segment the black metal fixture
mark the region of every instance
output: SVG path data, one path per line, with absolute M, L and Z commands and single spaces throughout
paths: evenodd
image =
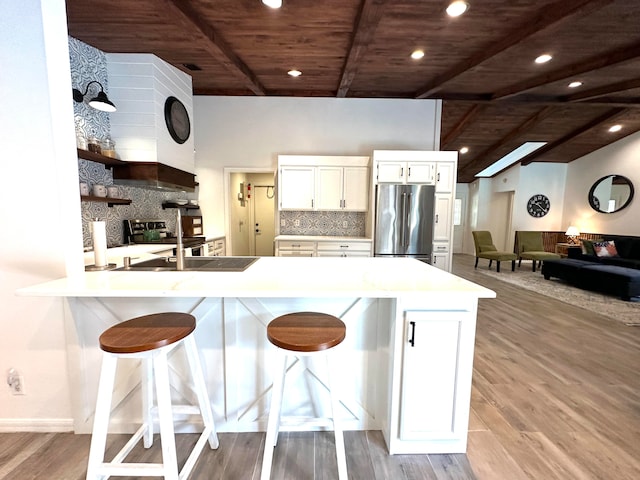
M 116 107 L 108 98 L 101 83 L 97 81 L 90 81 L 87 85 L 83 94 L 80 90 L 73 88 L 73 99 L 77 102 L 82 102 L 87 94 L 89 89 L 90 85 L 95 83 L 100 86 L 100 90 L 97 95 L 88 102 L 90 106 L 101 111 L 112 112 L 116 111 Z

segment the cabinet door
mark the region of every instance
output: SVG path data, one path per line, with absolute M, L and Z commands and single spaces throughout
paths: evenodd
M 322 166 L 317 168 L 316 201 L 316 210 L 341 210 L 343 203 L 343 167 Z
M 436 168 L 436 193 L 449 193 L 453 192 L 453 186 L 455 175 L 455 164 L 447 162 L 438 162 Z
M 406 179 L 407 183 L 435 184 L 435 164 L 432 162 L 408 162 L 406 170 Z
M 368 211 L 369 199 L 369 169 L 366 167 L 344 167 L 343 184 L 343 209 L 347 211 Z
M 404 183 L 405 179 L 406 166 L 406 162 L 379 162 L 377 165 L 377 179 L 378 183 Z
M 449 252 L 434 252 L 432 255 L 432 265 L 438 268 L 446 271 L 450 271 L 449 264 Z
M 433 241 L 450 241 L 451 233 L 452 209 L 452 199 L 450 194 L 436 194 L 435 197 L 434 233 L 433 237 Z
M 432 438 L 454 438 L 460 429 L 466 429 L 468 425 L 462 425 L 455 415 L 456 403 L 456 381 L 458 370 L 461 323 L 465 318 L 465 312 L 414 312 L 408 311 L 405 316 L 405 338 L 403 355 L 400 415 L 400 440 L 422 440 Z
M 280 208 L 283 210 L 289 209 L 296 210 L 310 210 L 314 209 L 315 188 L 315 171 L 314 167 L 299 166 L 301 167 L 290 166 L 292 167 L 282 167 L 280 171 L 279 182 L 279 190 Z

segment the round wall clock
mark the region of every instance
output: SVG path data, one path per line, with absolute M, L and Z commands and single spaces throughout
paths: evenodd
M 175 97 L 171 96 L 166 99 L 164 111 L 166 124 L 169 132 L 174 141 L 180 144 L 184 144 L 190 135 L 190 122 L 187 110 L 186 109 L 182 102 Z
M 527 206 L 527 210 L 530 215 L 537 218 L 545 216 L 549 212 L 550 208 L 550 201 L 546 195 L 540 194 L 536 194 L 531 197 L 528 201 Z

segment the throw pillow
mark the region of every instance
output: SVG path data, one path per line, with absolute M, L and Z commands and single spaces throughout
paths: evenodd
M 581 239 L 581 242 L 582 254 L 587 255 L 591 255 L 595 256 L 594 244 L 595 240 L 591 240 Z
M 480 245 L 480 252 L 497 251 L 497 248 L 493 245 Z
M 597 242 L 593 243 L 593 246 L 596 256 L 601 257 L 613 257 L 618 256 L 614 241 L 605 241 L 603 242 Z

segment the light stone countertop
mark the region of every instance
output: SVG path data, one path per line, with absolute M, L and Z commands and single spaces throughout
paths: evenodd
M 495 298 L 495 292 L 415 259 L 363 257 L 359 258 L 287 257 L 261 257 L 244 272 L 185 272 L 113 271 L 83 272 L 73 276 L 20 289 L 16 293 L 22 296 L 105 297 L 217 297 L 322 298 L 338 297 L 401 298 L 419 299 L 427 303 L 429 297 L 440 300 L 445 298 L 454 303 L 463 296 L 477 298 Z
M 333 241 L 344 242 L 348 241 L 359 242 L 371 242 L 373 239 L 366 237 L 357 237 L 335 236 L 322 236 L 300 235 L 279 235 L 275 237 L 276 242 L 277 241 Z

